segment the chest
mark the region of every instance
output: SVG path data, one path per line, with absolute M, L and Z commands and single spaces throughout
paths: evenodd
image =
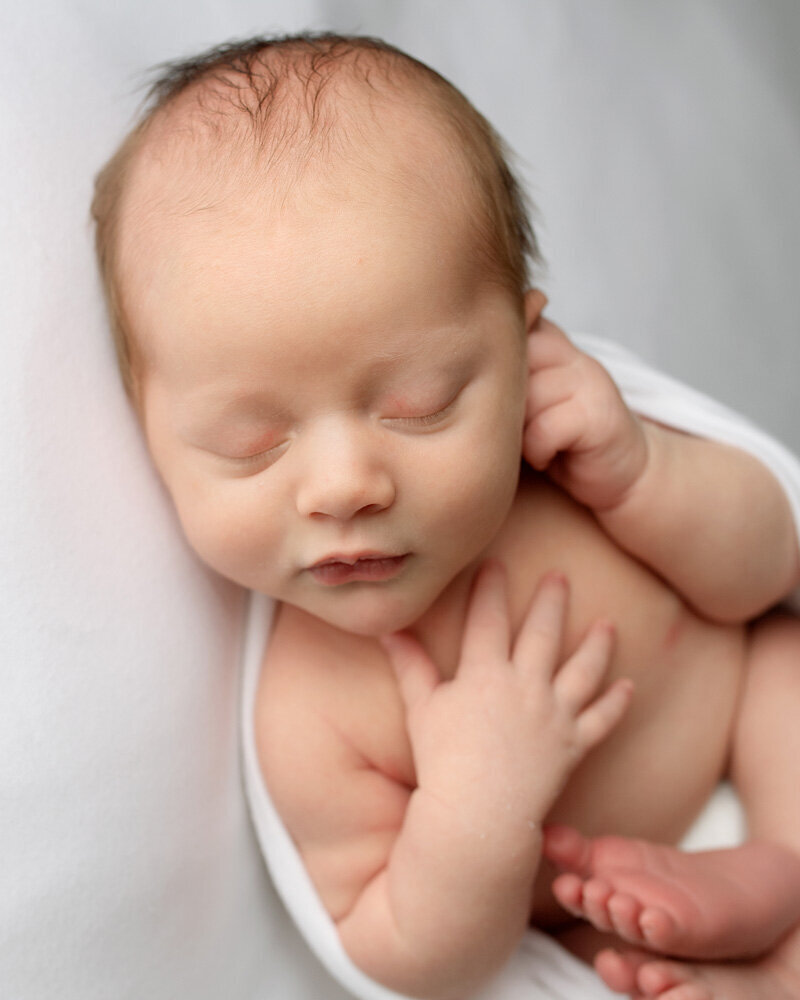
M 511 618 L 518 626 L 541 575 L 554 568 L 567 574 L 572 594 L 565 640 L 565 654 L 599 616 L 613 620 L 619 633 L 610 673 L 632 678 L 636 689 L 631 710 L 619 729 L 577 768 L 553 810 L 551 819 L 576 825 L 587 834 L 614 832 L 668 841 L 681 837 L 721 776 L 741 675 L 743 644 L 741 630 L 716 627 L 695 617 L 667 586 L 608 539 L 590 515 L 547 486 L 535 482 L 522 490 L 506 527 L 487 554 L 499 557 L 508 569 Z M 320 710 L 333 720 L 343 744 L 356 750 L 364 762 L 411 789 L 415 786 L 414 765 L 395 677 L 377 641 L 340 632 L 288 606 L 280 614 L 267 656 L 258 712 L 265 727 L 289 699 L 302 720 L 292 726 L 292 739 L 301 739 Z M 414 628 L 446 679 L 455 673 L 469 590 L 470 576 L 464 576 Z M 319 760 L 306 769 L 306 781 L 325 780 L 330 761 Z M 543 924 L 547 922 L 548 895 L 543 884 L 537 898 Z

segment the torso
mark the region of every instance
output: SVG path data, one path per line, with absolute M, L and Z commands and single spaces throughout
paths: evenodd
M 589 835 L 611 832 L 673 843 L 680 839 L 723 774 L 744 661 L 744 636 L 742 628 L 713 625 L 695 616 L 657 576 L 624 553 L 602 531 L 592 516 L 539 476 L 525 474 L 508 521 L 487 555 L 500 556 L 508 570 L 512 620 L 518 625 L 541 575 L 553 568 L 567 573 L 572 593 L 566 643 L 568 650 L 595 619 L 605 616 L 617 624 L 618 636 L 611 676 L 628 676 L 635 682 L 634 704 L 618 730 L 577 768 L 548 819 L 573 824 Z M 347 891 L 357 894 L 370 872 L 384 860 L 402 820 L 403 803 L 414 783 L 414 767 L 400 699 L 390 667 L 377 641 L 344 633 L 294 608 L 280 607 L 265 657 L 256 705 L 256 738 L 263 773 L 276 805 L 295 840 L 324 903 L 332 910 L 347 906 Z M 463 573 L 415 628 L 446 677 L 455 670 L 471 575 Z M 334 873 L 324 849 L 325 827 L 346 822 L 370 828 L 359 864 L 343 858 Z M 346 769 L 365 765 L 388 777 L 372 801 L 347 803 Z M 545 928 L 555 928 L 564 916 L 547 891 L 553 875 L 543 865 L 532 898 L 532 921 Z M 303 805 L 323 802 L 326 787 L 334 798 L 328 815 L 311 817 Z

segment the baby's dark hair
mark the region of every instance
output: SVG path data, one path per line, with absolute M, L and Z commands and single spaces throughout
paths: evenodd
M 96 179 L 92 206 L 97 254 L 122 378 L 128 395 L 136 400 L 136 350 L 124 307 L 118 249 L 121 205 L 132 163 L 160 120 L 185 112 L 177 129 L 161 129 L 170 141 L 182 141 L 193 134 L 222 147 L 233 143 L 272 166 L 290 156 L 294 170 L 321 154 L 336 151 L 337 132 L 355 128 L 365 140 L 363 121 L 356 126 L 335 102 L 337 80 L 341 75 L 379 96 L 405 97 L 434 116 L 454 153 L 462 158 L 479 211 L 471 211 L 476 247 L 486 279 L 500 283 L 521 300 L 531 281 L 530 267 L 541 260 L 524 193 L 509 165 L 507 147 L 489 123 L 455 87 L 428 66 L 377 38 L 306 32 L 298 35 L 262 36 L 223 44 L 190 58 L 157 66 L 136 124 Z

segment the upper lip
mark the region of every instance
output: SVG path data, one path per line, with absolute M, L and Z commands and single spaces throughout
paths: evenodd
M 352 553 L 334 553 L 323 557 L 312 564 L 309 568 L 313 569 L 320 566 L 332 563 L 342 563 L 350 565 L 354 565 L 358 560 L 375 559 L 385 559 L 400 558 L 397 554 L 368 550 Z

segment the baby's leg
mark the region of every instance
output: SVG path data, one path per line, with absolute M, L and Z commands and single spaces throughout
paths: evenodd
M 773 617 L 753 628 L 744 696 L 734 736 L 731 775 L 736 784 L 750 822 L 751 841 L 736 849 L 688 854 L 666 846 L 610 837 L 587 840 L 569 828 L 552 828 L 546 837 L 545 854 L 568 872 L 555 880 L 554 893 L 568 910 L 589 920 L 597 929 L 615 932 L 626 941 L 666 954 L 705 959 L 745 958 L 765 953 L 800 919 L 800 811 L 797 807 L 800 738 L 800 622 L 787 617 Z

